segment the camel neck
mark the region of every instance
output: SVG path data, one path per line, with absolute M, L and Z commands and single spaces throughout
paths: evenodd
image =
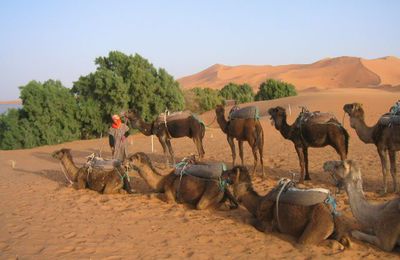
M 140 167 L 136 167 L 139 174 L 146 182 L 155 192 L 164 192 L 164 189 L 165 177 L 159 174 L 151 165 L 147 164 L 143 164 Z
M 138 130 L 143 134 L 147 136 L 148 136 L 152 135 L 152 124 L 148 123 L 146 123 L 143 119 L 139 118 L 141 119 L 138 119 Z
M 349 183 L 346 183 L 345 187 L 349 197 L 349 201 L 352 212 L 354 216 L 362 225 L 369 226 L 373 225 L 377 220 L 377 215 L 379 214 L 381 206 L 379 205 L 373 205 L 368 202 L 365 197 L 362 186 L 362 182 L 361 177 Z
M 365 143 L 374 143 L 372 136 L 373 136 L 373 132 L 375 127 L 368 127 L 365 122 L 363 118 L 353 117 L 350 118 L 351 122 L 351 125 L 355 130 L 360 139 Z
M 262 197 L 257 194 L 249 184 L 245 184 L 247 185 L 247 191 L 242 194 L 238 196 L 238 198 L 249 212 L 254 216 L 256 216 L 257 210 L 261 201 Z
M 217 121 L 222 131 L 226 134 L 227 132 L 227 125 L 228 123 L 226 119 L 225 118 L 224 112 L 220 113 L 217 113 Z
M 279 130 L 284 138 L 287 139 L 291 139 L 292 137 L 292 131 L 293 125 L 289 125 L 286 120 L 286 118 L 285 117 L 282 121 L 282 125 L 280 129 Z
M 78 174 L 79 168 L 74 164 L 73 160 L 64 155 L 61 160 L 61 162 L 65 169 L 68 175 L 70 175 L 71 180 L 75 182 L 76 182 L 77 176 L 77 172 Z

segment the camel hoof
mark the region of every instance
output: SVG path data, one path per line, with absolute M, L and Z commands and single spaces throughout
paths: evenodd
M 383 189 L 381 190 L 379 190 L 377 191 L 378 195 L 382 197 L 387 195 L 387 190 Z
M 308 176 L 307 176 L 303 179 L 306 181 L 308 181 L 312 179 Z

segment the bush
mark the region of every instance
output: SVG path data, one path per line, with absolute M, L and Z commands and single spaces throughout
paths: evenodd
M 221 89 L 220 94 L 225 100 L 235 100 L 238 104 L 241 103 L 245 103 L 250 102 L 254 100 L 254 94 L 252 89 L 250 85 L 246 84 L 239 85 L 234 83 L 230 83 L 226 85 Z
M 272 79 L 268 79 L 268 80 L 262 83 L 261 84 L 255 98 L 256 101 L 265 100 L 277 99 L 278 98 L 290 96 L 296 96 L 297 94 L 295 87 L 292 84 Z
M 214 109 L 217 105 L 222 103 L 223 99 L 220 95 L 218 90 L 214 90 L 209 88 L 194 88 L 189 91 L 191 91 L 196 95 L 196 99 L 195 99 L 198 105 L 199 109 L 199 113 Z

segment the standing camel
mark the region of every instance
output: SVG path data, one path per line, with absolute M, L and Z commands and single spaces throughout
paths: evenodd
M 396 193 L 398 191 L 397 184 L 396 151 L 400 150 L 400 124 L 393 124 L 390 126 L 384 126 L 378 122 L 372 127 L 367 126 L 364 120 L 364 111 L 361 104 L 357 103 L 353 103 L 351 104 L 344 104 L 343 110 L 349 115 L 351 127 L 355 129 L 358 136 L 364 143 L 375 143 L 381 162 L 383 177 L 383 193 L 387 193 L 387 177 L 388 165 L 387 154 L 389 154 L 390 164 L 390 171 L 393 181 L 393 188 Z
M 185 113 L 183 117 L 175 120 L 168 121 L 168 115 L 165 119 L 160 117 L 151 123 L 146 123 L 140 116 L 138 112 L 131 110 L 123 114 L 130 122 L 133 128 L 137 128 L 142 133 L 147 136 L 156 135 L 163 149 L 167 166 L 169 163 L 169 158 L 175 165 L 174 151 L 173 151 L 170 139 L 173 138 L 188 137 L 192 139 L 196 146 L 200 160 L 205 154 L 202 141 L 205 133 L 205 125 L 196 117 L 190 113 Z M 169 153 L 170 158 L 167 157 Z
M 336 182 L 336 185 L 340 188 L 344 187 L 348 195 L 351 209 L 354 216 L 360 223 L 370 234 L 365 233 L 358 231 L 353 231 L 352 234 L 355 238 L 371 243 L 386 251 L 392 251 L 397 244 L 400 244 L 400 197 L 380 204 L 370 204 L 366 199 L 363 192 L 361 173 L 359 168 L 355 162 L 350 160 L 344 161 L 326 161 L 323 167 L 326 172 L 330 172 Z
M 297 238 L 298 243 L 303 244 L 318 244 L 329 238 L 337 240 L 344 245 L 348 246 L 350 243 L 347 236 L 347 229 L 340 218 L 333 216 L 331 206 L 324 202 L 317 203 L 309 206 L 305 206 L 287 202 L 281 202 L 277 205 L 276 199 L 271 199 L 270 194 L 261 197 L 253 188 L 250 175 L 245 167 L 237 166 L 232 169 L 224 172 L 222 177 L 227 179 L 233 186 L 233 193 L 238 202 L 244 206 L 255 218 L 253 223 L 255 228 L 262 232 L 266 232 L 274 230 L 278 230 L 279 232 L 291 235 Z
M 161 175 L 153 166 L 149 158 L 146 154 L 140 152 L 129 156 L 126 162 L 126 166 L 137 171 L 139 174 L 154 192 L 158 192 L 165 193 L 167 202 L 182 202 L 196 207 L 196 209 L 217 208 L 221 206 L 223 202 L 229 199 L 232 208 L 237 208 L 237 203 L 227 188 L 221 187 L 221 183 L 217 180 L 213 179 L 201 178 L 187 174 L 180 175 L 175 173 L 175 169 L 166 175 Z
M 323 123 L 302 122 L 302 118 L 300 115 L 292 125 L 288 125 L 287 120 L 286 110 L 279 106 L 274 108 L 270 108 L 268 112 L 275 127 L 282 135 L 286 139 L 291 140 L 294 144 L 299 160 L 301 171 L 300 181 L 301 183 L 305 180 L 310 180 L 308 165 L 308 147 L 324 147 L 328 145 L 332 146 L 340 156 L 342 160 L 346 159 L 348 151 L 348 144 L 349 136 L 347 132 L 339 122 L 333 117 Z
M 218 104 L 215 111 L 216 113 L 217 121 L 221 129 L 227 136 L 227 140 L 229 144 L 231 149 L 233 162 L 233 166 L 235 166 L 236 153 L 235 149 L 234 138 L 237 139 L 239 148 L 239 153 L 241 160 L 242 165 L 244 165 L 243 150 L 243 141 L 247 141 L 249 144 L 252 150 L 254 158 L 253 174 L 255 173 L 258 160 L 257 155 L 257 149 L 259 153 L 262 172 L 262 176 L 265 177 L 263 160 L 263 156 L 264 136 L 262 127 L 260 121 L 257 119 L 252 118 L 248 119 L 235 119 L 227 121 L 225 118 L 225 111 L 224 106 Z

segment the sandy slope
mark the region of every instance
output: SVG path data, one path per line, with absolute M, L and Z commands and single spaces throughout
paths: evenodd
M 386 57 L 377 59 L 369 60 L 353 57 L 339 57 L 324 59 L 311 64 L 302 64 L 273 66 L 267 65 L 257 66 L 251 65 L 229 66 L 218 64 L 212 66 L 198 73 L 184 77 L 178 80 L 184 88 L 205 87 L 220 89 L 229 82 L 241 83 L 246 83 L 251 84 L 256 91 L 261 83 L 267 78 L 278 79 L 289 82 L 295 85 L 298 90 L 313 88 L 325 89 L 329 88 L 360 87 L 376 87 L 380 85 L 390 85 L 395 86 L 400 85 L 400 59 L 393 57 Z
M 78 191 L 68 187 L 57 162 L 49 156 L 51 152 L 62 147 L 71 147 L 77 164 L 82 164 L 85 156 L 103 147 L 105 158 L 110 156 L 106 138 L 100 140 L 80 141 L 26 150 L 0 151 L 0 258 L 39 259 L 136 259 L 184 259 L 190 257 L 194 259 L 273 259 L 277 258 L 292 259 L 323 259 L 327 258 L 346 259 L 399 259 L 399 252 L 389 254 L 367 244 L 355 241 L 352 249 L 340 252 L 335 248 L 324 246 L 300 247 L 291 237 L 275 233 L 260 233 L 248 224 L 250 216 L 244 208 L 231 211 L 198 211 L 186 208 L 182 205 L 167 204 L 151 194 L 141 179 L 132 173 L 132 184 L 138 193 L 131 195 L 101 195 L 88 190 Z M 362 90 L 341 89 L 327 91 L 303 93 L 299 96 L 266 102 L 257 102 L 263 115 L 268 107 L 279 105 L 287 107 L 290 103 L 293 114 L 287 119 L 293 123 L 299 105 L 305 105 L 314 110 L 332 111 L 341 119 L 343 103 L 357 101 L 364 103 L 367 124 L 372 124 L 399 96 L 390 92 L 366 89 Z M 268 118 L 262 119 L 265 136 L 265 162 L 269 176 L 266 181 L 254 177 L 254 185 L 260 193 L 265 194 L 280 177 L 289 177 L 289 171 L 298 172 L 298 161 L 291 143 L 283 139 L 279 133 L 270 126 Z M 344 123 L 351 136 L 349 157 L 358 161 L 363 171 L 366 195 L 370 199 L 382 201 L 398 196 L 393 194 L 387 197 L 379 197 L 376 192 L 382 185 L 380 165 L 374 146 L 363 144 L 349 127 L 347 117 Z M 213 124 L 207 130 L 204 143 L 207 161 L 223 161 L 230 165 L 231 159 L 229 147 L 222 132 Z M 306 185 L 310 187 L 318 186 L 333 189 L 330 178 L 323 173 L 321 168 L 324 161 L 338 158 L 332 148 L 310 149 L 310 168 L 312 181 Z M 138 134 L 130 137 L 130 152 L 142 151 L 150 154 L 158 167 L 163 160 L 160 144 L 155 143 L 155 152 L 151 155 L 151 138 Z M 195 147 L 188 138 L 172 140 L 178 159 L 193 152 Z M 339 207 L 350 223 L 354 223 L 345 193 L 337 194 Z M 250 149 L 245 145 L 245 158 L 247 166 L 253 164 Z M 202 115 L 206 124 L 211 123 L 215 114 L 210 112 Z M 15 162 L 15 169 L 11 169 L 11 159 Z

